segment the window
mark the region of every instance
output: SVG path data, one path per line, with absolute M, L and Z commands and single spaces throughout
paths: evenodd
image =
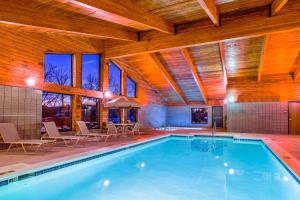
M 127 77 L 127 96 L 130 97 L 136 97 L 136 82 L 134 81 L 129 77 Z
M 72 118 L 71 109 L 71 96 L 69 95 L 54 93 L 43 92 L 42 99 L 42 120 L 43 122 L 47 122 L 54 121 L 60 132 L 61 131 L 67 131 L 71 130 L 71 116 Z
M 83 54 L 82 57 L 82 88 L 92 90 L 99 90 L 100 74 L 100 60 L 101 58 L 99 54 Z
M 208 109 L 206 108 L 193 108 L 191 109 L 192 117 L 192 123 L 195 124 L 208 124 Z
M 72 55 L 70 54 L 45 54 L 44 71 L 44 81 L 46 82 L 53 83 L 61 85 L 65 85 L 70 86 L 72 85 Z
M 115 123 L 119 123 L 121 122 L 120 111 L 119 109 L 109 109 L 109 113 L 108 111 L 109 118 L 108 121 L 111 122 Z
M 137 116 L 138 110 L 136 109 L 128 109 L 127 114 L 127 119 L 131 121 L 132 122 L 137 122 Z
M 121 95 L 121 71 L 114 63 L 110 62 L 109 63 L 109 88 L 112 93 L 116 95 Z
M 91 129 L 96 129 L 100 128 L 99 123 L 99 99 L 95 98 L 82 97 L 82 120 L 86 122 L 87 127 Z

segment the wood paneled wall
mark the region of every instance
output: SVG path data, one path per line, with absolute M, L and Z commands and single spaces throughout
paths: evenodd
M 100 84 L 101 91 L 108 91 L 108 61 L 103 53 L 103 41 L 88 38 L 65 36 L 57 34 L 52 34 L 32 32 L 5 27 L 0 27 L 0 33 L 2 37 L 0 41 L 0 85 L 5 85 L 21 87 L 26 87 L 25 80 L 32 76 L 36 81 L 34 88 L 51 92 L 68 94 L 72 95 L 72 129 L 76 130 L 76 120 L 81 120 L 81 97 L 84 96 L 102 98 L 102 92 L 96 91 L 92 91 L 81 89 L 81 54 L 86 53 L 97 53 L 102 54 L 102 62 Z M 73 70 L 73 87 L 69 86 L 64 86 L 48 83 L 44 83 L 44 55 L 46 52 L 61 53 L 70 53 L 74 55 Z M 123 71 L 123 94 L 126 94 L 126 78 L 128 74 L 137 84 L 138 91 L 135 100 L 144 105 L 151 103 L 164 104 L 164 102 L 158 94 L 154 92 L 151 87 L 136 70 L 129 66 L 121 63 L 116 63 Z M 100 109 L 100 124 L 108 120 L 108 111 L 101 104 Z
M 289 74 L 279 74 L 275 75 L 263 75 L 261 83 L 257 83 L 257 79 L 255 76 L 251 77 L 235 78 L 230 78 L 228 83 L 227 92 L 227 96 L 234 95 L 232 96 L 236 97 L 237 102 L 270 102 L 287 101 L 291 101 L 300 100 L 300 83 L 293 80 L 292 76 Z

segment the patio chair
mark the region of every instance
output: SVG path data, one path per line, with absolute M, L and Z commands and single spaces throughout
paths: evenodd
M 15 145 L 16 146 L 19 148 L 20 145 L 22 149 L 26 154 L 27 151 L 25 147 L 27 145 L 33 146 L 37 146 L 35 150 L 36 153 L 44 144 L 54 143 L 53 142 L 53 141 L 37 139 L 21 139 L 18 133 L 16 128 L 13 123 L 0 123 L 0 134 L 3 141 L 3 143 L 9 144 L 9 146 L 7 150 L 8 153 L 11 148 L 11 147 Z
M 133 135 L 134 136 L 137 132 L 140 136 L 140 131 L 139 130 L 140 126 L 139 122 L 136 122 L 133 127 L 128 129 L 127 132 L 128 133 Z
M 86 136 L 64 136 L 60 134 L 56 126 L 55 122 L 43 122 L 44 126 L 46 130 L 46 135 L 41 138 L 44 139 L 54 139 L 56 141 L 63 141 L 66 146 L 68 145 L 67 141 L 75 141 L 75 145 L 76 145 L 80 142 L 82 142 L 86 140 Z
M 79 136 L 83 136 L 97 138 L 98 142 L 99 141 L 104 137 L 106 142 L 109 136 L 110 138 L 110 135 L 101 133 L 91 133 L 87 127 L 85 122 L 83 121 L 76 121 L 77 125 L 78 124 L 80 131 L 80 133 L 75 134 Z
M 116 125 L 110 122 L 107 124 L 107 135 L 116 137 L 122 135 L 122 132 L 115 126 Z

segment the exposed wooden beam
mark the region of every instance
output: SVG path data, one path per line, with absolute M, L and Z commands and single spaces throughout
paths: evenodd
M 154 29 L 166 33 L 174 33 L 174 25 L 161 17 L 153 14 L 144 8 L 133 2 L 129 0 L 103 0 L 99 1 L 95 0 L 56 0 L 56 1 L 68 4 L 73 7 L 76 12 L 80 12 L 96 18 L 114 23 L 121 25 L 143 30 Z
M 224 44 L 225 43 L 221 42 L 218 44 L 219 48 L 219 53 L 221 62 L 222 68 L 224 79 L 224 83 L 227 87 L 228 81 L 227 71 L 226 64 L 226 58 Z
M 270 36 L 267 34 L 264 39 L 261 52 L 260 57 L 260 64 L 259 62 L 258 70 L 257 83 L 260 83 L 261 79 L 263 66 L 264 64 L 265 54 L 269 41 Z
M 192 59 L 188 49 L 186 48 L 182 48 L 181 51 L 192 73 L 194 80 L 196 83 L 202 96 L 205 103 L 207 104 L 208 100 L 207 93 L 202 80 L 201 79 L 198 73 L 198 71 L 197 67 L 194 63 Z
M 206 13 L 214 24 L 217 26 L 221 25 L 220 24 L 219 17 L 219 12 L 214 1 L 215 0 L 198 0 L 199 3 L 202 8 Z
M 277 14 L 288 1 L 289 0 L 274 0 L 272 4 L 271 5 L 271 15 L 273 16 Z
M 160 70 L 162 74 L 167 81 L 174 90 L 186 105 L 188 105 L 189 102 L 185 96 L 183 92 L 175 80 L 170 74 L 165 67 L 158 58 L 155 54 L 150 54 L 150 56 L 156 65 Z
M 137 35 L 135 32 L 115 27 L 106 22 L 103 22 L 94 18 L 77 14 L 78 15 L 71 18 L 66 15 L 55 14 L 54 12 L 48 12 L 44 9 L 40 9 L 31 4 L 32 2 L 26 0 L 22 1 L 12 0 L 5 1 L 0 1 L 0 25 L 13 26 L 21 27 L 32 31 L 45 32 L 52 32 L 65 34 L 70 35 L 80 35 L 90 37 L 100 38 L 102 39 L 106 38 L 130 41 L 137 41 Z
M 147 33 L 141 37 L 141 41 L 121 45 L 115 44 L 112 45 L 106 44 L 106 52 L 108 57 L 119 57 L 139 54 L 144 53 L 151 53 L 167 49 L 188 47 L 195 46 L 217 42 L 220 42 L 228 39 L 239 38 L 239 39 L 260 36 L 270 33 L 299 29 L 300 25 L 299 11 L 300 7 L 300 2 L 290 1 L 285 7 L 281 14 L 275 17 L 268 17 L 268 9 L 262 9 L 241 14 L 236 15 L 224 16 L 222 20 L 222 26 L 218 27 L 217 31 L 215 27 L 209 26 L 208 27 L 209 21 L 189 24 L 182 27 L 178 26 L 178 33 L 175 35 L 166 35 L 151 33 Z

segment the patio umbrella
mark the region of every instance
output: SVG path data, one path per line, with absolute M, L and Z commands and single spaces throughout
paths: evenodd
M 123 124 L 125 121 L 125 109 L 135 108 L 139 108 L 141 107 L 140 104 L 133 100 L 129 100 L 127 97 L 123 96 L 109 101 L 105 103 L 104 102 L 104 107 L 109 108 L 115 108 L 122 109 L 121 120 Z

